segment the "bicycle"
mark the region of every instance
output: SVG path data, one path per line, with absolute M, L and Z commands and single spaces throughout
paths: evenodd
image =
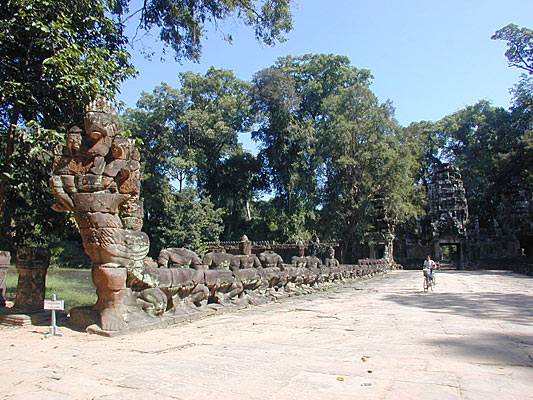
M 428 292 L 429 290 L 433 291 L 436 283 L 434 271 L 433 269 L 424 268 L 423 271 L 424 279 L 423 286 L 424 292 Z

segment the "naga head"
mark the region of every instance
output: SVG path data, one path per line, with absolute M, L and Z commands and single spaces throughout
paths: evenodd
M 85 108 L 84 122 L 86 134 L 94 141 L 96 141 L 103 137 L 113 137 L 120 133 L 120 124 L 118 115 L 115 109 L 109 101 L 105 99 L 99 99 L 90 102 Z

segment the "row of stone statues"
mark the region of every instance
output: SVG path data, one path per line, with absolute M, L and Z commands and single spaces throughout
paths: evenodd
M 93 324 L 102 331 L 112 332 L 126 330 L 136 315 L 162 316 L 186 308 L 202 308 L 208 303 L 225 304 L 238 301 L 253 302 L 253 297 L 265 299 L 269 296 L 281 296 L 288 293 L 309 291 L 312 286 L 338 279 L 376 272 L 384 266 L 341 266 L 331 250 L 324 262 L 313 255 L 305 257 L 303 243 L 289 265 L 284 264 L 282 258 L 272 251 L 266 251 L 256 256 L 251 251 L 251 243 L 245 238 L 240 256 L 223 253 L 207 253 L 202 261 L 193 251 L 185 249 L 164 249 L 158 257 L 158 266 L 150 266 L 145 261 L 149 248 L 149 237 L 141 230 L 143 223 L 143 205 L 140 199 L 140 156 L 133 139 L 122 136 L 119 118 L 113 106 L 107 100 L 95 100 L 85 107 L 84 130 L 74 126 L 68 131 L 66 145 L 56 148 L 50 187 L 56 201 L 53 207 L 56 211 L 72 213 L 78 225 L 86 252 L 92 260 L 92 277 L 98 297 L 97 303 L 91 309 L 71 310 L 72 319 L 82 324 Z
M 210 303 L 223 305 L 234 304 L 253 304 L 263 302 L 268 299 L 308 293 L 317 288 L 321 288 L 333 282 L 382 272 L 390 266 L 385 260 L 362 261 L 357 265 L 342 265 L 335 259 L 333 248 L 329 248 L 328 257 L 323 261 L 314 255 L 304 256 L 305 246 L 299 245 L 300 255 L 292 257 L 291 264 L 286 264 L 280 255 L 269 249 L 257 255 L 251 252 L 251 242 L 244 236 L 241 245 L 241 254 L 235 255 L 221 251 L 209 252 L 201 259 L 191 250 L 180 248 L 163 249 L 158 258 L 158 267 L 146 267 L 139 271 L 128 271 L 128 286 L 132 291 L 132 295 L 143 309 L 151 315 L 161 315 L 166 312 L 179 312 L 186 308 L 202 307 Z

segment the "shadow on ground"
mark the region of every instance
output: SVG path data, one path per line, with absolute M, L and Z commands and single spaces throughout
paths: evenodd
M 436 292 L 428 294 L 424 294 L 419 292 L 413 293 L 404 293 L 389 294 L 384 297 L 384 300 L 406 306 L 426 309 L 436 313 L 446 313 L 456 314 L 477 319 L 481 318 L 490 319 L 498 319 L 506 322 L 531 326 L 533 323 L 533 295 L 517 293 L 481 292 L 467 293 L 440 293 Z
M 519 366 L 533 368 L 533 339 L 530 335 L 508 334 L 502 333 L 500 334 L 489 333 L 485 334 L 480 334 L 464 336 L 447 337 L 425 340 L 427 344 L 438 346 L 441 350 L 454 356 L 460 358 L 465 358 L 471 363 L 495 365 Z

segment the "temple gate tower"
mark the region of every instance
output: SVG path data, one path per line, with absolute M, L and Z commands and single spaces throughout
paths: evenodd
M 465 190 L 463 184 L 462 178 L 458 167 L 450 163 L 446 163 L 437 168 L 428 187 L 428 215 L 431 221 L 432 233 L 432 242 L 431 246 L 433 259 L 438 261 L 442 260 L 444 246 L 454 246 L 456 249 L 458 267 L 464 266 L 466 259 L 467 225 L 468 219 L 468 208 Z

